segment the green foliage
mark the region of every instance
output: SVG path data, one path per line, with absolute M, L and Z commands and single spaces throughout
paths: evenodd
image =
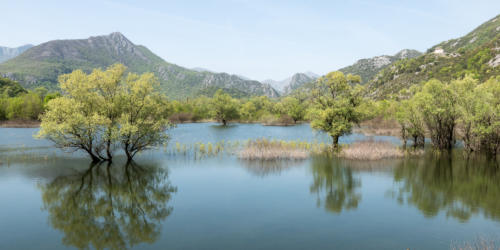
M 492 33 L 483 33 L 486 40 L 479 42 L 481 34 L 477 34 L 471 37 L 461 38 L 460 41 L 476 38 L 473 43 L 466 43 L 460 48 L 458 44 L 452 48 L 444 48 L 444 54 L 439 54 L 433 53 L 435 48 L 429 51 L 428 53 L 413 59 L 403 59 L 380 71 L 373 80 L 368 83 L 368 95 L 379 99 L 388 98 L 396 94 L 400 91 L 413 85 L 428 81 L 432 79 L 437 79 L 444 82 L 449 82 L 455 79 L 462 78 L 468 75 L 483 82 L 494 76 L 500 75 L 500 67 L 490 64 L 497 54 L 497 48 L 500 47 L 500 30 L 493 29 Z M 500 17 L 496 20 L 497 26 L 500 25 Z M 452 44 L 455 42 L 450 42 L 446 44 Z
M 484 151 L 491 155 L 496 155 L 500 149 L 500 81 L 499 77 L 493 78 L 482 84 L 478 84 L 478 81 L 469 76 L 463 79 L 454 81 L 451 84 L 458 97 L 458 111 L 460 115 L 460 121 L 462 125 L 462 138 L 466 149 L 470 151 Z
M 298 121 L 303 119 L 305 114 L 305 109 L 304 105 L 301 104 L 298 99 L 297 99 L 293 97 L 290 96 L 283 98 L 277 106 L 280 113 L 285 114 L 292 118 L 295 124 Z
M 461 54 L 466 51 L 473 50 L 495 39 L 500 32 L 498 28 L 500 25 L 500 14 L 489 20 L 482 24 L 472 31 L 466 35 L 457 39 L 452 39 L 441 43 L 434 46 L 427 51 L 431 52 L 438 48 L 442 48 L 446 52 L 450 53 L 454 52 L 458 52 Z
M 346 77 L 342 72 L 331 72 L 319 79 L 317 85 L 315 92 L 315 104 L 312 110 L 312 118 L 311 127 L 325 132 L 331 136 L 333 140 L 333 147 L 338 148 L 338 140 L 340 136 L 351 132 L 353 124 L 359 122 L 362 116 L 357 108 L 362 102 L 361 93 L 362 89 L 359 85 L 353 88 L 349 83 L 350 78 Z
M 417 93 L 409 102 L 414 102 L 422 114 L 423 119 L 431 135 L 432 142 L 438 149 L 451 149 L 455 143 L 455 128 L 458 115 L 456 101 L 457 103 L 457 96 L 448 84 L 443 83 L 437 80 L 431 80 L 425 84 L 422 91 Z
M 232 98 L 229 94 L 225 93 L 221 90 L 218 90 L 214 95 L 211 104 L 211 109 L 210 113 L 212 118 L 220 122 L 225 126 L 228 121 L 239 118 L 238 108 L 239 110 L 239 102 L 235 99 Z
M 31 92 L 22 92 L 14 97 L 10 97 L 7 95 L 0 96 L 0 120 L 38 120 L 39 116 L 44 112 L 45 108 L 43 100 L 43 96 L 40 96 L 41 92 L 38 93 L 29 91 Z M 54 95 L 53 93 L 48 95 Z
M 433 145 L 439 149 L 451 149 L 457 138 L 462 140 L 467 151 L 481 151 L 491 155 L 496 155 L 500 150 L 500 97 L 500 77 L 493 78 L 481 84 L 470 75 L 448 83 L 444 83 L 438 80 L 431 80 L 420 86 L 416 86 L 407 91 L 401 91 L 399 95 L 408 98 L 398 101 L 381 101 L 377 102 L 379 106 L 386 106 L 381 113 L 389 114 L 398 121 L 402 128 L 401 135 L 404 142 L 408 139 L 412 139 L 415 145 L 423 146 L 424 135 L 428 131 Z M 395 106 L 397 111 L 387 111 L 392 110 L 391 106 Z
M 422 114 L 419 112 L 419 108 L 414 100 L 403 100 L 397 104 L 396 119 L 401 126 L 401 134 L 405 148 L 407 139 L 413 139 L 413 146 L 424 146 L 425 132 L 425 126 Z
M 7 99 L 5 107 L 5 115 L 8 120 L 36 120 L 43 110 L 43 103 L 40 97 L 36 94 L 31 92 L 32 93 L 24 94 L 24 95 Z
M 0 96 L 9 97 L 14 97 L 27 92 L 18 82 L 11 80 L 7 78 L 0 77 Z
M 37 137 L 51 140 L 59 147 L 86 151 L 93 161 L 107 160 L 111 161 L 115 149 L 121 146 L 130 161 L 139 152 L 167 142 L 169 137 L 165 130 L 169 128 L 170 124 L 165 116 L 165 97 L 154 90 L 158 83 L 153 74 L 147 73 L 141 75 L 131 74 L 124 78 L 125 66 L 118 64 L 110 67 L 105 71 L 97 69 L 88 75 L 79 69 L 70 74 L 60 76 L 60 87 L 63 91 L 64 96 L 50 100 L 47 104 L 47 112 L 42 115 L 41 129 Z

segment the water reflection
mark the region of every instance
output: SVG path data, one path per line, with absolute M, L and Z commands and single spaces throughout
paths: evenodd
M 500 220 L 500 173 L 497 162 L 484 159 L 480 157 L 468 158 L 458 150 L 448 154 L 440 155 L 432 153 L 428 153 L 417 159 L 409 159 L 401 162 L 399 167 L 394 169 L 394 178 L 397 183 L 394 197 L 401 203 L 407 203 L 416 207 L 427 217 L 432 217 L 443 211 L 446 215 L 457 219 L 462 222 L 468 221 L 473 214 L 481 214 L 489 218 Z
M 260 161 L 250 160 L 240 160 L 243 166 L 252 174 L 256 176 L 263 177 L 270 175 L 280 175 L 284 171 L 286 171 L 294 167 L 300 166 L 303 161 L 297 160 L 298 161 L 292 160 L 264 160 Z
M 57 177 L 51 182 L 41 186 L 44 209 L 48 211 L 50 223 L 54 228 L 64 233 L 63 241 L 65 245 L 79 248 L 114 249 L 121 249 L 133 246 L 140 243 L 154 243 L 159 236 L 162 222 L 170 215 L 173 209 L 168 203 L 176 189 L 169 183 L 167 170 L 154 166 L 141 166 L 134 164 L 128 164 L 124 166 L 100 164 L 102 165 L 91 165 L 88 169 L 75 174 Z
M 342 212 L 344 210 L 356 209 L 361 199 L 361 195 L 358 190 L 361 186 L 361 182 L 359 178 L 355 178 L 351 168 L 343 166 L 342 162 L 338 159 L 327 157 L 314 157 L 311 162 L 313 163 L 311 167 L 313 178 L 313 182 L 310 187 L 310 191 L 317 194 L 317 206 L 324 206 L 327 211 L 338 213 Z

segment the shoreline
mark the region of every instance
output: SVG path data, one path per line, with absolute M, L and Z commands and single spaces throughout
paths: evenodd
M 364 121 L 359 124 L 360 125 L 353 128 L 353 132 L 356 133 L 364 134 L 368 136 L 372 135 L 391 136 L 399 137 L 400 128 L 391 124 L 374 122 L 375 119 L 372 120 Z M 40 127 L 41 122 L 36 120 L 6 120 L 4 121 L 0 121 L 0 128 L 36 128 Z M 228 125 L 233 123 L 240 124 L 260 124 L 263 126 L 269 126 L 286 127 L 299 125 L 306 124 L 310 123 L 307 121 L 298 121 L 295 123 L 268 123 L 260 121 L 230 121 Z M 180 124 L 212 123 L 217 123 L 217 120 L 206 119 L 201 120 L 193 121 L 175 122 L 171 122 L 175 125 Z
M 32 120 L 8 120 L 4 121 L 0 121 L 0 128 L 36 128 L 40 127 L 41 122 L 40 121 Z

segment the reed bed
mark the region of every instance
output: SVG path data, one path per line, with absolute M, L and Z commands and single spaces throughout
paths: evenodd
M 498 239 L 491 239 L 484 237 L 479 236 L 475 239 L 471 241 L 457 242 L 452 242 L 450 248 L 450 249 L 455 250 L 495 250 L 500 249 L 500 245 L 499 244 Z
M 289 143 L 282 141 L 272 141 L 265 139 L 256 139 L 258 140 L 249 141 L 245 147 L 237 154 L 240 159 L 251 160 L 274 160 L 291 159 L 298 160 L 305 159 L 309 157 L 309 153 L 307 149 L 307 144 L 298 144 L 294 142 Z
M 423 153 L 423 150 L 416 150 L 406 151 L 393 144 L 389 142 L 378 141 L 372 140 L 363 141 L 355 142 L 350 145 L 343 147 L 339 155 L 344 158 L 348 159 L 357 160 L 378 160 L 394 158 L 400 158 L 406 155 L 417 155 Z

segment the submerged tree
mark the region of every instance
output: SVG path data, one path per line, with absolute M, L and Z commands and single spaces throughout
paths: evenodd
M 164 131 L 171 126 L 164 113 L 165 102 L 165 98 L 153 90 L 157 80 L 151 72 L 140 76 L 135 74 L 129 74 L 125 81 L 125 94 L 121 106 L 121 114 L 118 120 L 119 126 L 119 139 L 122 146 L 129 161 L 138 153 L 150 147 L 162 144 L 168 141 L 169 137 Z
M 421 92 L 418 92 L 412 99 L 417 105 L 422 115 L 426 125 L 430 133 L 432 142 L 435 147 L 441 149 L 451 149 L 455 143 L 455 129 L 458 117 L 457 106 L 457 96 L 448 84 L 443 83 L 437 80 L 431 80 L 425 84 Z
M 494 77 L 484 83 L 479 84 L 472 76 L 467 76 L 462 79 L 452 81 L 451 86 L 457 97 L 457 110 L 459 117 L 461 137 L 464 143 L 464 147 L 470 152 L 475 151 L 481 151 L 491 156 L 496 156 L 500 150 L 500 77 Z
M 399 103 L 397 108 L 396 115 L 397 120 L 401 126 L 401 135 L 403 142 L 403 147 L 406 147 L 407 141 L 410 138 L 413 142 L 413 147 L 419 147 L 417 146 L 423 147 L 425 142 L 425 125 L 421 113 L 419 112 L 415 102 L 410 100 L 404 100 Z
M 165 98 L 154 91 L 154 86 L 159 83 L 152 74 L 148 73 L 138 76 L 130 73 L 125 79 L 124 75 L 126 68 L 122 65 L 118 64 L 109 67 L 106 71 L 97 69 L 88 75 L 79 69 L 70 74 L 59 76 L 60 86 L 63 92 L 63 96 L 52 100 L 47 103 L 47 112 L 41 116 L 41 127 L 38 137 L 48 139 L 54 142 L 58 147 L 77 150 L 82 150 L 89 154 L 93 161 L 112 160 L 113 152 L 118 148 L 123 148 L 130 161 L 137 152 L 166 142 L 168 138 L 164 131 L 172 125 L 165 119 L 163 110 Z
M 220 122 L 226 127 L 228 121 L 235 119 L 239 117 L 238 108 L 238 104 L 237 100 L 233 99 L 230 95 L 224 92 L 224 91 L 220 89 L 216 91 L 213 97 L 211 105 L 211 117 Z
M 353 124 L 359 122 L 362 115 L 357 109 L 362 100 L 361 93 L 363 88 L 358 85 L 354 88 L 350 84 L 359 83 L 359 78 L 351 75 L 346 76 L 341 72 L 331 72 L 319 79 L 317 85 L 315 92 L 315 105 L 312 112 L 312 120 L 311 124 L 312 128 L 323 131 L 330 135 L 333 140 L 333 149 L 338 148 L 339 137 L 352 131 Z

